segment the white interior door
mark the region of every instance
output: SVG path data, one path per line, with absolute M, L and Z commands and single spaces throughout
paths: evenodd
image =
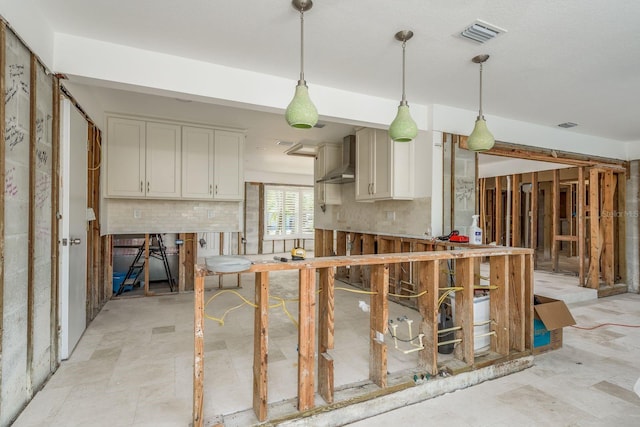
M 63 98 L 61 102 L 61 164 L 60 209 L 61 213 L 60 228 L 60 312 L 61 330 L 60 357 L 64 360 L 70 356 L 86 327 L 86 275 L 87 253 L 86 241 L 87 237 L 87 151 L 88 126 L 87 121 L 67 99 Z

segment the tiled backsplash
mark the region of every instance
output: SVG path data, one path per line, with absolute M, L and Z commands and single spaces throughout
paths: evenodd
M 241 231 L 243 202 L 229 202 L 169 200 L 117 199 L 104 199 L 102 225 L 101 234 L 154 233 L 208 232 L 222 231 L 226 232 Z

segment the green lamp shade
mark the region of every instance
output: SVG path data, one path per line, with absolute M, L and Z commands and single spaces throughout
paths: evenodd
M 493 136 L 487 127 L 486 122 L 483 117 L 478 117 L 478 119 L 476 120 L 474 129 L 469 137 L 468 136 L 467 145 L 469 150 L 479 152 L 486 151 L 490 149 L 494 146 L 495 140 Z
M 294 97 L 288 106 L 286 110 L 285 118 L 289 125 L 296 128 L 308 129 L 313 127 L 318 122 L 318 113 L 308 94 L 308 87 L 303 83 L 299 82 L 296 88 Z
M 392 140 L 398 142 L 408 142 L 414 139 L 417 135 L 417 126 L 410 114 L 408 105 L 399 105 L 396 117 L 391 124 L 389 128 L 389 135 Z

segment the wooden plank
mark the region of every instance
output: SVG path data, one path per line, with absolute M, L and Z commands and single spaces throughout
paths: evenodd
M 474 291 L 473 262 L 473 258 L 463 258 L 461 259 L 456 259 L 455 274 L 455 285 L 464 289 L 455 293 L 455 311 L 454 326 L 462 328 L 455 331 L 455 338 L 463 340 L 454 347 L 454 354 L 455 358 L 462 361 L 469 366 L 474 364 L 474 324 L 473 306 Z
M 538 203 L 539 197 L 538 172 L 532 172 L 531 175 L 531 232 L 531 243 L 530 247 L 534 250 L 534 263 L 537 258 L 535 252 L 538 246 Z
M 490 308 L 491 330 L 496 333 L 491 338 L 491 350 L 502 355 L 508 355 L 510 348 L 510 327 L 509 322 L 510 318 L 509 295 L 510 286 L 509 281 L 509 260 L 507 256 L 500 256 L 498 257 L 491 257 L 489 261 L 490 267 L 490 284 L 497 288 L 490 291 Z
M 336 231 L 336 256 L 347 256 L 347 232 L 343 231 Z M 346 267 L 339 267 L 334 275 L 337 277 L 343 278 L 347 276 L 347 271 Z
M 198 268 L 196 272 L 194 295 L 194 359 L 193 394 L 193 427 L 202 427 L 204 424 L 203 410 L 204 412 L 204 315 L 204 281 L 206 273 L 204 269 Z
M 577 228 L 578 250 L 578 254 L 579 286 L 585 286 L 585 249 L 586 251 L 585 242 L 585 199 L 586 191 L 584 171 L 584 167 L 578 167 L 578 174 L 577 197 Z
M 59 332 L 60 321 L 59 316 L 59 248 L 58 243 L 59 237 L 59 222 L 58 218 L 60 186 L 60 85 L 57 77 L 53 77 L 52 112 L 53 117 L 52 130 L 52 151 L 51 230 L 51 286 L 50 297 L 51 301 L 50 312 L 50 368 L 53 373 L 58 366 Z M 0 28 L 0 49 L 5 49 L 5 41 L 4 22 Z M 0 172 L 4 177 L 5 169 L 4 162 L 5 150 L 0 150 Z M 0 198 L 0 218 L 4 218 L 4 194 Z M 4 80 L 4 73 L 0 73 L 0 93 L 5 93 Z M 0 140 L 4 141 L 4 120 L 0 120 Z M 4 55 L 0 55 L 0 71 L 5 69 L 5 60 Z M 4 236 L 4 220 L 0 220 L 0 236 Z M 0 103 L 0 117 L 5 117 L 4 110 L 4 103 Z M 4 251 L 0 248 L 0 255 L 4 260 Z M 0 284 L 5 282 L 0 272 Z M 0 289 L 0 307 L 3 304 Z M 0 320 L 0 332 L 2 329 L 2 320 Z M 2 308 L 0 308 L 0 318 L 2 318 Z M 0 343 L 0 355 L 3 347 Z M 111 272 L 108 277 L 112 277 Z M 0 341 L 2 341 L 1 332 Z
M 525 255 L 509 256 L 509 297 L 508 312 L 509 324 L 509 349 L 517 351 L 525 351 L 525 322 L 526 318 L 525 313 L 526 306 L 525 299 L 526 295 L 525 288 L 526 284 L 525 279 Z
M 334 234 L 333 230 L 324 230 L 323 243 L 323 252 L 324 256 L 333 256 L 335 255 L 334 244 Z
M 334 294 L 334 268 L 328 267 L 319 270 L 320 291 L 319 296 L 318 344 L 319 348 L 318 369 L 318 391 L 328 405 L 334 401 L 334 365 L 333 360 L 328 351 L 334 348 L 334 313 L 335 309 Z
M 502 245 L 503 243 L 502 237 L 503 231 L 502 225 L 504 217 L 503 209 L 502 188 L 501 177 L 495 177 L 495 220 L 494 218 L 495 226 L 495 240 L 498 245 Z
M 558 246 L 558 241 L 552 237 L 558 235 L 560 218 L 559 217 L 560 190 L 559 175 L 559 170 L 555 169 L 553 172 L 553 178 L 551 190 L 551 207 L 552 211 L 551 215 L 551 234 L 552 238 L 551 243 L 551 249 L 552 271 L 557 273 L 558 267 L 558 259 L 559 255 Z
M 359 233 L 350 233 L 351 240 L 350 249 L 350 255 L 354 255 L 356 256 L 362 254 L 362 235 Z M 349 283 L 353 284 L 357 283 L 361 283 L 361 266 L 350 266 L 349 275 Z
M 183 265 L 184 269 L 185 281 L 183 286 L 185 291 L 189 291 L 194 289 L 195 272 L 194 267 L 197 261 L 197 249 L 198 245 L 197 240 L 197 233 L 186 233 L 183 247 L 179 249 L 181 253 L 184 251 L 184 263 Z
M 617 222 L 617 226 L 614 225 L 614 229 L 617 233 L 616 244 L 616 249 L 614 257 L 614 264 L 618 270 L 615 273 L 615 277 L 619 277 L 622 283 L 626 283 L 627 279 L 626 272 L 627 259 L 626 258 L 626 220 L 627 216 L 626 207 L 626 177 L 624 173 L 617 173 L 615 177 L 617 184 L 616 186 L 617 190 L 617 207 L 618 215 L 613 216 Z
M 525 336 L 525 349 L 529 350 L 533 350 L 533 327 L 534 309 L 533 305 L 534 291 L 534 254 L 524 254 L 524 260 L 525 264 L 524 271 L 524 314 Z
M 521 238 L 521 191 L 520 189 L 521 175 L 515 173 L 512 177 L 512 197 L 511 218 L 512 230 L 511 234 L 512 242 L 511 246 L 519 247 L 522 245 Z
M 362 254 L 366 255 L 376 253 L 376 248 L 375 244 L 376 240 L 376 235 L 372 234 L 362 234 Z M 369 289 L 371 285 L 370 283 L 371 279 L 371 274 L 369 266 L 363 266 L 361 269 L 361 278 L 364 289 Z
M 314 407 L 314 377 L 315 369 L 314 365 L 315 357 L 315 308 L 316 304 L 315 299 L 315 275 L 316 269 L 312 268 L 304 268 L 299 271 L 299 318 L 298 341 L 298 411 L 304 411 Z
M 178 292 L 180 293 L 185 291 L 186 271 L 185 267 L 186 251 L 186 245 L 185 245 L 187 237 L 187 233 L 179 233 L 179 239 L 183 241 L 183 245 L 179 247 L 178 254 L 178 265 L 179 263 L 178 272 Z
M 592 168 L 589 172 L 589 205 L 590 247 L 589 268 L 587 278 L 587 286 L 594 289 L 598 289 L 599 285 L 600 253 L 601 251 L 600 232 L 600 215 L 599 208 L 600 204 L 599 195 L 599 174 L 597 169 Z
M 608 169 L 622 172 L 626 170 L 628 162 L 609 158 L 595 156 L 536 147 L 502 142 L 496 141 L 494 147 L 490 150 L 490 154 L 507 157 L 543 161 L 553 163 L 557 163 L 565 165 L 584 166 L 597 166 L 603 169 Z
M 34 300 L 35 288 L 35 265 L 34 261 L 35 257 L 35 202 L 36 193 L 35 189 L 36 183 L 36 134 L 37 94 L 36 80 L 38 63 L 35 55 L 31 52 L 30 62 L 29 105 L 29 163 L 28 168 L 29 172 L 28 193 L 29 206 L 28 215 L 27 262 L 27 317 L 26 321 L 27 325 L 26 356 L 26 391 L 29 396 L 33 395 L 32 375 L 34 370 L 33 366 L 34 344 L 34 328 L 35 304 Z
M 370 298 L 370 338 L 369 379 L 375 384 L 382 388 L 387 387 L 387 347 L 385 343 L 385 337 L 388 325 L 388 298 L 389 268 L 388 264 L 380 264 L 371 266 L 371 290 L 373 293 Z
M 438 372 L 437 360 L 438 352 L 438 318 L 439 309 L 438 305 L 439 291 L 439 278 L 440 262 L 438 260 L 417 263 L 418 277 L 418 293 L 422 295 L 417 298 L 418 302 L 418 310 L 422 318 L 420 325 L 420 333 L 424 334 L 423 342 L 424 348 L 419 353 L 418 368 L 425 371 L 431 375 L 436 375 Z
M 315 257 L 319 257 L 326 256 L 324 253 L 324 231 L 325 230 L 316 228 L 314 234 L 314 255 Z
M 578 236 L 566 235 L 555 235 L 554 238 L 555 241 L 559 241 L 576 242 L 578 241 Z
M 255 414 L 259 421 L 263 421 L 267 419 L 268 385 L 268 377 L 267 373 L 268 365 L 268 313 L 269 291 L 269 279 L 268 272 L 260 272 L 255 274 L 255 305 L 254 317 L 253 382 L 253 409 Z
M 615 180 L 612 170 L 607 170 L 604 174 L 603 203 L 603 208 L 601 217 L 603 238 L 602 247 L 602 273 L 605 285 L 612 286 L 614 283 L 614 272 L 615 268 L 614 263 L 614 233 L 613 222 L 615 213 L 614 210 L 614 194 L 616 187 Z

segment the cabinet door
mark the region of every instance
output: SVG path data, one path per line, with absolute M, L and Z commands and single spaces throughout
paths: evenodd
M 341 163 L 342 150 L 340 145 L 326 144 L 319 147 L 315 165 L 315 180 L 320 179 L 330 171 L 339 167 Z M 342 204 L 342 188 L 340 184 L 320 183 L 316 183 L 316 199 L 319 204 Z
M 394 161 L 393 157 L 392 142 L 386 131 L 377 129 L 374 130 L 375 136 L 373 145 L 372 156 L 373 169 L 371 175 L 373 183 L 371 192 L 374 199 L 389 198 L 392 196 L 391 167 Z
M 213 168 L 214 130 L 210 129 L 184 126 L 182 130 L 182 197 L 196 199 L 211 199 L 213 196 Z
M 356 195 L 356 200 L 370 200 L 372 196 L 372 159 L 374 144 L 374 129 L 365 128 L 356 132 L 356 175 L 355 179 Z
M 235 132 L 223 131 L 215 131 L 214 156 L 214 199 L 219 200 L 243 200 L 243 187 L 244 183 L 243 170 L 244 134 Z
M 121 118 L 108 117 L 106 153 L 107 153 L 107 196 L 142 197 L 145 191 L 145 139 L 146 129 L 144 121 Z
M 181 191 L 180 159 L 181 157 L 181 133 L 180 126 L 168 124 L 148 122 L 146 132 L 146 197 L 171 198 L 179 198 Z

